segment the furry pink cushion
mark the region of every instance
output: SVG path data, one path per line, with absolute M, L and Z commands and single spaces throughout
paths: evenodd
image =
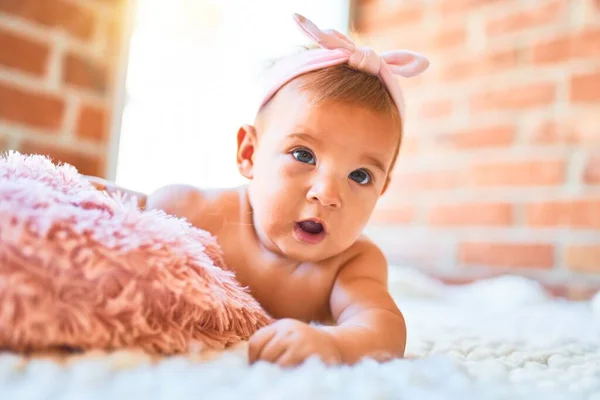
M 95 189 L 70 164 L 54 165 L 50 159 L 40 155 L 26 156 L 13 151 L 0 157 L 0 348 L 16 351 L 45 351 L 63 348 L 106 350 L 136 348 L 155 354 L 172 354 L 201 349 L 220 349 L 247 339 L 253 332 L 272 321 L 255 300 L 236 280 L 232 272 L 225 270 L 218 245 L 213 237 L 206 232 L 194 228 L 186 222 L 156 210 L 139 211 L 133 199 L 108 195 Z

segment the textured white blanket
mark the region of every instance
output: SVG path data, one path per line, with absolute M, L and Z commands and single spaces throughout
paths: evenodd
M 297 369 L 283 370 L 268 364 L 246 365 L 244 345 L 225 353 L 193 358 L 176 357 L 153 362 L 143 355 L 125 352 L 108 355 L 92 354 L 72 359 L 64 364 L 42 357 L 27 361 L 10 354 L 0 355 L 0 398 L 5 399 L 126 399 L 429 399 L 600 399 L 600 294 L 591 302 L 572 302 L 550 299 L 534 282 L 514 277 L 499 278 L 458 288 L 442 286 L 417 273 L 398 269 L 390 278 L 390 288 L 405 315 L 409 331 L 407 352 L 412 358 L 382 364 L 366 361 L 354 367 L 327 368 L 314 359 Z

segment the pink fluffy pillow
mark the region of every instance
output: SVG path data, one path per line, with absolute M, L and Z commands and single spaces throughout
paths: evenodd
M 69 164 L 56 165 L 41 155 L 27 156 L 14 152 L 0 156 L 0 348 L 16 351 L 43 351 L 64 348 L 108 350 L 130 348 L 140 348 L 150 353 L 171 354 L 200 349 L 220 349 L 247 339 L 254 332 L 271 321 L 255 300 L 236 280 L 232 272 L 226 271 L 215 239 L 206 232 L 194 228 L 186 222 L 156 210 L 139 211 L 132 199 L 110 196 L 96 190 Z

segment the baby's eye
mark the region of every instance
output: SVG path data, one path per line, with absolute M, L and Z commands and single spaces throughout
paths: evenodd
M 297 160 L 304 163 L 311 164 L 315 164 L 315 158 L 311 152 L 305 149 L 297 149 L 292 152 L 293 157 Z
M 365 185 L 371 182 L 371 175 L 366 171 L 362 169 L 360 169 L 354 171 L 350 173 L 349 178 L 357 182 L 362 185 Z

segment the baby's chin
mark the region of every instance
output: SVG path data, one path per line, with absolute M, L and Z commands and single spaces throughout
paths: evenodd
M 344 249 L 333 246 L 331 242 L 331 238 L 326 238 L 317 244 L 307 244 L 298 240 L 292 236 L 276 241 L 280 250 L 286 258 L 299 262 L 308 262 L 315 263 L 324 261 L 333 257 L 343 252 Z
M 306 249 L 290 248 L 289 247 L 285 249 L 282 249 L 285 257 L 290 260 L 300 263 L 317 263 L 322 262 L 330 258 L 335 255 L 335 252 L 328 252 L 320 251 L 315 249 L 307 250 Z

